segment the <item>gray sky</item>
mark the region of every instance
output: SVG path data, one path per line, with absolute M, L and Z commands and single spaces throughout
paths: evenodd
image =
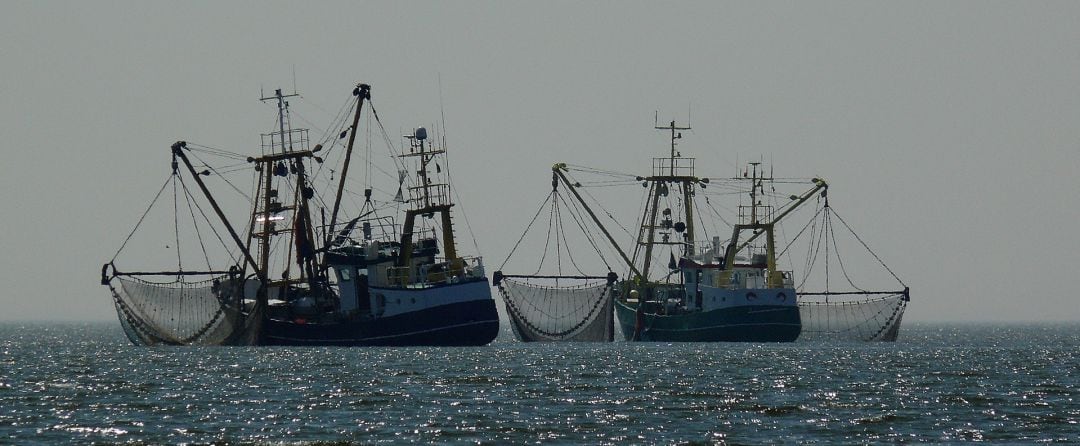
M 440 75 L 456 184 L 490 270 L 500 264 L 549 188 L 550 166 L 555 161 L 646 173 L 650 157 L 662 154 L 665 137 L 652 130 L 654 111 L 665 121 L 692 115 L 693 127 L 680 148 L 698 159 L 699 175 L 730 176 L 739 160 L 762 157 L 773 161 L 778 176 L 821 176 L 831 181 L 831 202 L 914 291 L 907 321 L 1021 321 L 1080 320 L 1076 276 L 1080 263 L 1080 26 L 1080 3 L 1074 2 L 482 2 L 7 2 L 0 17 L 0 134 L 4 138 L 0 228 L 0 320 L 115 320 L 107 289 L 98 285 L 99 265 L 111 257 L 168 172 L 168 146 L 180 138 L 251 154 L 258 152 L 259 134 L 271 130 L 275 110 L 257 101 L 260 90 L 296 84 L 307 102 L 328 110 L 304 116 L 324 126 L 358 80 L 372 84 L 374 101 L 390 131 L 438 121 Z

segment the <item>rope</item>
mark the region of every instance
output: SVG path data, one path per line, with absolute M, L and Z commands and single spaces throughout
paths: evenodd
M 822 237 L 819 235 L 817 227 L 817 219 L 813 219 L 814 223 L 812 226 L 812 237 L 809 243 L 807 259 L 804 270 L 805 272 L 802 280 L 797 288 L 802 289 L 810 276 L 816 261 L 820 248 Z M 824 231 L 824 225 L 822 225 L 822 231 Z
M 553 216 L 553 220 L 549 224 L 549 239 L 550 241 L 551 233 L 550 228 L 554 225 L 555 233 L 554 241 L 555 239 L 556 268 L 558 274 L 562 274 L 562 262 L 561 247 L 562 245 L 560 237 L 561 227 L 561 213 L 558 204 L 558 200 L 553 200 L 553 206 L 551 215 Z
M 114 262 L 119 254 L 124 248 L 128 242 L 142 223 L 169 183 L 172 179 L 171 174 L 163 184 L 157 193 L 132 230 L 121 245 L 110 261 L 110 263 Z
M 776 257 L 782 257 L 787 251 L 798 239 L 811 224 L 816 223 L 816 219 L 820 213 L 823 208 L 819 208 L 807 223 L 797 234 L 784 248 Z
M 179 231 L 179 219 L 177 197 L 177 190 L 175 178 L 180 175 L 174 175 L 173 187 L 174 197 L 174 228 L 178 270 L 183 270 L 182 263 Z
M 540 214 L 546 207 L 548 202 L 554 194 L 554 193 L 549 194 L 541 204 L 534 216 L 527 227 L 506 258 L 499 268 L 500 270 L 504 268 L 506 264 L 512 256 Z
M 229 253 L 230 258 L 235 258 L 234 250 L 239 248 L 226 242 L 220 233 L 212 223 L 210 223 L 210 217 L 209 217 L 195 198 L 193 194 L 188 191 L 191 201 L 211 230 L 221 245 L 226 248 Z M 211 269 L 209 260 L 207 260 L 208 265 L 208 269 Z M 203 246 L 204 255 L 206 255 L 205 246 Z M 203 243 L 200 234 L 200 245 Z M 233 248 L 229 250 L 228 246 L 233 246 Z M 185 191 L 187 191 L 186 184 L 185 185 Z M 196 226 L 196 232 L 197 230 L 197 224 Z
M 841 257 L 839 253 L 839 248 L 836 241 L 837 241 L 834 230 L 834 227 L 831 223 L 831 217 L 829 220 L 829 236 L 831 237 L 833 248 L 836 253 L 837 261 L 841 268 L 842 273 L 844 277 L 847 281 L 850 286 L 860 291 L 867 291 L 854 284 L 852 280 L 849 276 L 844 265 Z
M 586 190 L 581 191 L 592 200 L 594 206 L 599 209 L 618 227 L 625 233 L 630 236 L 634 236 L 627 228 L 622 225 L 619 221 L 612 213 L 602 206 L 599 200 Z M 636 180 L 633 184 L 637 184 Z
M 449 181 L 451 169 L 450 157 L 445 155 L 444 160 L 446 167 L 446 174 L 447 182 L 456 202 L 461 208 L 461 214 L 464 220 L 466 228 L 469 234 L 477 254 L 481 252 L 479 245 L 478 240 L 471 226 L 468 216 L 469 213 L 464 209 L 460 195 L 453 182 Z M 443 150 L 447 151 L 445 124 L 445 115 L 440 105 L 440 111 L 442 118 L 442 129 Z M 440 104 L 442 101 L 440 88 Z
M 181 183 L 184 193 L 186 203 L 193 222 L 193 227 L 198 239 L 200 247 L 204 256 L 208 270 L 212 269 L 208 254 L 199 229 L 194 210 L 192 206 L 192 199 L 191 194 L 181 176 Z
M 199 144 L 188 141 L 187 146 L 189 152 L 200 152 L 236 160 L 242 160 L 246 161 L 247 156 L 226 150 Z
M 229 186 L 241 196 L 245 198 L 249 203 L 254 203 L 251 197 L 231 183 L 225 176 L 214 167 L 208 163 L 207 163 L 194 154 L 193 157 L 204 165 L 208 169 L 220 178 Z M 247 171 L 247 164 L 245 161 L 244 165 L 243 170 Z M 232 173 L 227 171 L 224 173 Z
M 848 230 L 863 246 L 894 278 L 902 285 L 906 286 L 906 284 L 883 262 L 877 254 L 872 251 L 869 247 L 851 228 L 842 217 L 833 210 L 832 209 L 832 214 L 836 216 Z
M 579 228 L 583 233 L 591 246 L 600 258 L 602 262 L 609 271 L 612 271 L 610 266 L 593 237 L 592 233 L 588 231 L 587 227 L 584 223 L 584 219 L 581 215 L 581 210 L 574 201 L 570 201 L 569 203 L 572 209 L 576 210 L 576 212 L 570 212 L 571 216 Z M 564 201 L 564 205 L 567 200 L 560 195 L 560 199 Z

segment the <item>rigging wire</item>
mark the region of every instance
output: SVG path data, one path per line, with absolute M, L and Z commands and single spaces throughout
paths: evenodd
M 794 246 L 793 245 L 811 224 L 815 223 L 817 218 L 820 214 L 823 208 L 819 208 L 807 223 L 802 228 L 796 235 L 781 251 L 776 257 L 780 257 L 784 255 L 790 247 Z
M 523 240 L 532 226 L 536 221 L 540 214 L 547 206 L 548 202 L 554 194 L 554 190 L 552 193 L 547 195 L 547 196 L 538 209 L 536 213 L 525 230 L 519 238 L 499 268 L 499 270 L 503 269 Z
M 553 204 L 548 214 L 548 226 L 546 235 L 544 248 L 541 252 L 541 257 L 536 270 L 533 274 L 535 275 L 540 273 L 547 256 L 551 238 L 551 227 L 554 221 L 553 214 L 557 208 L 556 203 Z M 552 190 L 552 196 L 556 193 Z
M 231 244 L 227 242 L 218 230 L 211 222 L 210 216 L 206 212 L 192 194 L 192 199 L 196 209 L 197 209 L 219 242 L 225 248 L 230 259 L 234 261 L 238 256 L 236 251 L 242 248 L 234 243 Z M 241 261 L 240 263 L 246 264 L 246 262 Z
M 812 225 L 811 238 L 808 245 L 808 253 L 804 269 L 805 272 L 802 280 L 797 288 L 802 289 L 810 276 L 817 259 L 818 254 L 820 251 L 820 241 L 822 237 L 818 233 L 818 225 L 817 219 L 814 219 Z
M 698 200 L 692 201 L 694 209 L 694 216 L 700 221 L 700 229 L 704 237 L 704 240 L 709 241 L 710 239 L 705 219 L 701 217 L 703 213 L 701 210 L 700 204 Z M 697 247 L 693 247 L 695 254 Z M 695 225 L 694 225 L 696 229 L 699 225 Z M 694 234 L 690 234 L 692 238 Z
M 467 230 L 475 248 L 477 255 L 481 252 L 478 241 L 472 228 L 468 216 L 469 213 L 465 211 L 459 192 L 454 183 L 449 180 L 451 171 L 450 156 L 442 158 L 446 165 L 446 172 L 447 184 L 454 196 L 456 203 L 461 209 L 460 215 L 462 216 Z M 445 132 L 443 135 L 443 147 L 444 153 L 447 149 L 446 144 Z M 445 127 L 445 117 L 443 117 L 444 125 Z
M 246 161 L 247 156 L 239 153 L 200 144 L 189 141 L 187 141 L 187 147 L 190 152 L 198 152 L 205 153 L 225 158 L 242 161 Z
M 174 218 L 175 246 L 176 247 L 178 271 L 182 271 L 183 270 L 181 258 L 181 253 L 178 218 L 177 187 L 175 178 L 179 175 L 174 175 L 173 181 L 174 203 L 173 202 Z
M 594 205 L 602 211 L 609 219 L 626 234 L 632 237 L 634 235 L 618 221 L 613 214 L 601 205 L 599 200 L 586 190 L 583 190 L 584 194 L 592 200 Z
M 867 291 L 854 284 L 847 272 L 839 252 L 839 248 L 837 244 L 837 238 L 835 235 L 834 226 L 831 222 L 831 216 L 829 219 L 829 235 L 832 241 L 834 251 L 836 254 L 836 258 L 843 274 L 849 285 L 858 290 L 864 292 Z
M 223 175 L 219 172 L 214 167 L 197 156 L 193 154 L 192 156 L 220 178 L 230 187 L 240 195 L 246 199 L 249 203 L 253 203 L 252 198 L 246 193 L 242 191 L 234 185 Z
M 180 177 L 181 184 L 184 192 L 184 196 L 188 207 L 188 211 L 192 219 L 193 228 L 199 242 L 207 267 L 207 271 L 212 270 L 211 264 L 205 245 L 198 227 L 198 223 L 195 217 L 195 213 L 191 203 L 192 199 L 191 194 L 186 185 L 182 177 Z
M 110 261 L 110 263 L 115 262 L 115 261 L 119 254 L 130 240 L 134 234 L 141 225 L 150 211 L 172 179 L 172 175 L 170 175 L 162 185 L 161 187 L 134 227 L 119 248 Z
M 835 215 L 848 230 L 862 245 L 894 278 L 902 285 L 906 287 L 907 285 L 884 263 L 877 254 L 873 252 L 867 244 L 853 230 L 839 214 L 832 210 L 832 214 Z
M 570 216 L 588 240 L 591 246 L 598 255 L 610 272 L 611 268 L 595 242 L 590 235 L 590 233 L 586 230 L 583 222 L 573 210 L 575 209 L 571 204 L 567 203 L 565 198 L 561 196 L 558 197 L 565 203 L 563 204 L 571 209 Z M 570 254 L 569 249 L 570 244 L 566 239 L 564 229 L 563 238 L 567 248 L 567 256 L 579 274 L 586 275 L 578 265 L 574 259 Z
M 466 227 L 478 256 L 481 252 L 478 240 L 471 226 L 468 216 L 469 213 L 465 211 L 461 198 L 455 185 L 449 179 L 451 170 L 450 157 L 446 156 L 444 160 L 446 164 L 447 182 L 461 211 L 460 213 L 464 219 Z M 440 131 L 442 142 L 442 150 L 448 151 L 446 124 L 445 112 L 441 79 L 441 72 L 439 75 L 439 91 L 440 113 L 441 126 Z
M 338 113 L 331 122 L 323 137 L 318 143 L 324 146 L 324 152 L 323 157 L 327 158 L 332 154 L 336 154 L 334 149 L 340 146 L 338 136 L 346 129 L 347 119 L 348 115 L 352 113 L 357 103 L 350 98 L 345 100 Z M 324 165 L 320 164 L 313 177 L 317 177 L 321 174 Z M 329 130 L 333 128 L 339 129 L 333 133 Z
M 557 274 L 562 275 L 562 263 L 561 261 L 562 257 L 561 252 L 562 240 L 560 239 L 561 225 L 561 214 L 559 206 L 559 200 L 554 200 L 553 203 L 552 214 L 554 218 L 553 222 L 555 229 L 555 247 L 556 261 L 557 269 L 556 267 Z M 549 236 L 550 238 L 550 231 Z

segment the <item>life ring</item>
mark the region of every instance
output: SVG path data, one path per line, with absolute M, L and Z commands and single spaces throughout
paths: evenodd
M 757 299 L 757 295 L 756 294 L 752 292 L 748 292 L 745 297 L 747 301 L 753 301 Z

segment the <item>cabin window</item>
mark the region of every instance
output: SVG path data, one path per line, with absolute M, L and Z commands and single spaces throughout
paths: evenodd
M 351 279 L 351 270 L 349 269 L 343 269 L 338 271 L 342 281 L 350 281 Z

